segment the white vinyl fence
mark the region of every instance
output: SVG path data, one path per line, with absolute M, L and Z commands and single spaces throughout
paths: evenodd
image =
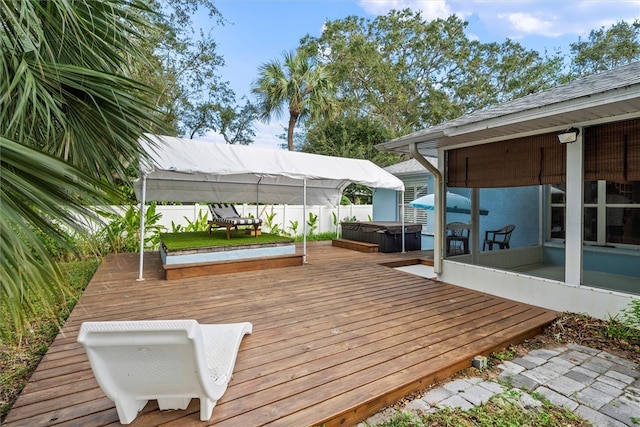
M 348 205 L 334 208 L 326 206 L 306 206 L 306 218 L 303 217 L 304 205 L 252 205 L 244 204 L 242 205 L 235 205 L 236 209 L 242 217 L 249 216 L 262 218 L 263 223 L 261 228 L 267 233 L 276 227 L 294 236 L 295 221 L 297 221 L 297 228 L 296 235 L 302 235 L 304 228 L 304 222 L 309 220 L 309 214 L 317 215 L 317 227 L 314 231 L 314 234 L 326 232 L 337 232 L 334 223 L 334 213 L 338 222 L 346 220 L 368 221 L 372 216 L 372 205 Z M 194 222 L 203 217 L 211 218 L 207 205 L 194 204 L 196 205 L 156 205 L 156 212 L 162 214 L 159 224 L 165 227 L 168 232 L 172 232 L 172 224 L 185 226 L 190 222 Z

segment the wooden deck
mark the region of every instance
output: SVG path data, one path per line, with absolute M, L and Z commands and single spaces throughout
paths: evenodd
M 167 281 L 158 254 L 151 254 L 145 258 L 145 281 L 137 282 L 138 256 L 126 255 L 110 256 L 102 265 L 6 419 L 6 426 L 96 426 L 119 425 L 114 405 L 98 388 L 82 347 L 75 342 L 82 321 L 195 318 L 202 323 L 253 322 L 253 334 L 243 338 L 230 387 L 215 408 L 209 422 L 199 422 L 199 401 L 194 399 L 186 411 L 160 411 L 152 400 L 131 426 L 259 426 L 352 425 L 414 391 L 470 365 L 473 357 L 531 337 L 556 317 L 556 313 L 412 275 L 381 265 L 385 263 L 403 264 L 403 260 L 415 259 L 426 254 L 416 251 L 403 254 L 363 253 L 332 246 L 330 242 L 308 243 L 308 263 L 301 266 Z

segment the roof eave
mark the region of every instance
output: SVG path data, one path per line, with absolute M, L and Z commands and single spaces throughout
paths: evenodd
M 422 143 L 438 139 L 446 136 L 444 132 L 438 131 L 429 132 L 430 128 L 400 137 L 387 142 L 375 145 L 375 148 L 381 151 L 385 151 L 403 153 L 408 153 L 408 146 L 415 143 Z M 433 154 L 433 158 L 437 156 L 437 154 Z
M 455 137 L 463 137 L 468 134 L 470 138 L 475 134 L 492 129 L 506 128 L 513 125 L 521 124 L 551 117 L 569 117 L 570 113 L 592 109 L 636 99 L 640 99 L 640 83 L 578 97 L 555 103 L 535 107 L 484 119 L 465 122 L 470 117 L 464 116 L 442 124 L 406 135 L 376 146 L 378 150 L 404 153 L 408 153 L 410 144 L 423 144 L 421 151 L 430 152 L 437 156 L 437 149 L 447 146 L 447 141 Z M 573 121 L 567 120 L 566 126 L 573 125 Z M 538 131 L 543 132 L 546 128 L 541 127 Z M 504 137 L 509 136 L 509 132 L 505 131 Z M 555 127 L 559 127 L 556 122 Z

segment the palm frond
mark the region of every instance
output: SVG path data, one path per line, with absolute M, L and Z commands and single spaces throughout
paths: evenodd
M 157 94 L 150 88 L 128 78 L 130 59 L 142 56 L 143 35 L 150 24 L 147 19 L 151 11 L 140 0 L 0 0 L 0 184 L 0 269 L 2 309 L 7 312 L 14 326 L 20 326 L 29 310 L 46 308 L 51 295 L 64 293 L 64 282 L 54 261 L 39 236 L 44 235 L 62 245 L 66 244 L 65 231 L 87 233 L 82 224 L 96 218 L 90 207 L 110 203 L 119 196 L 114 184 L 117 178 L 126 178 L 125 169 L 143 155 L 137 139 L 146 131 L 164 128 L 154 107 L 145 99 L 153 99 Z

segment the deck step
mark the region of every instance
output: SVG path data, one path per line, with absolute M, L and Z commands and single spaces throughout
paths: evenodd
M 379 245 L 372 243 L 357 241 L 345 239 L 332 239 L 332 246 L 340 247 L 348 249 L 362 252 L 369 253 L 379 252 Z

